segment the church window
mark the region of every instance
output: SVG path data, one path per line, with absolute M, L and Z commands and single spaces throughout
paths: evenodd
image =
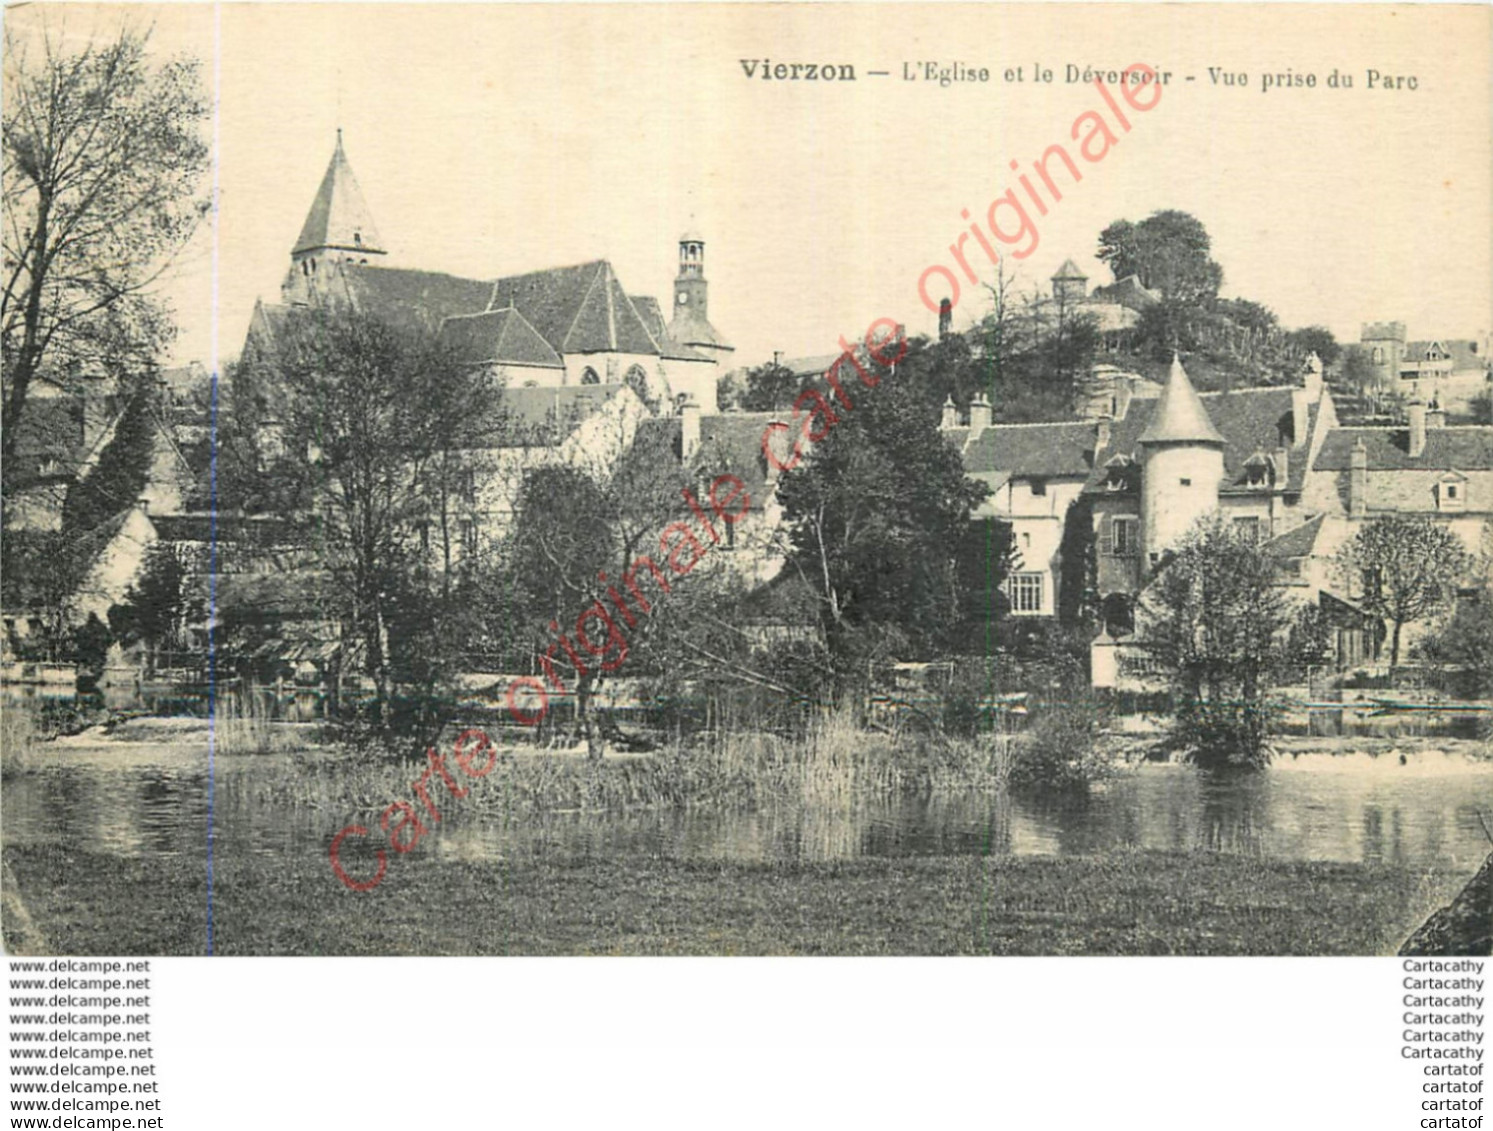
M 583 371 L 581 375 L 581 384 L 586 385 L 596 385 L 600 383 L 600 378 L 597 372 L 594 368 L 587 366 Z
M 1044 576 L 1040 573 L 1018 573 L 1009 581 L 1009 594 L 1013 613 L 1042 613 L 1043 603 Z

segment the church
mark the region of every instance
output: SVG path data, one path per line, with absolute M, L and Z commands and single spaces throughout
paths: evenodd
M 667 325 L 655 297 L 629 293 L 607 259 L 502 277 L 471 279 L 433 271 L 388 266 L 389 252 L 374 223 L 345 152 L 339 130 L 333 154 L 296 242 L 278 304 L 257 303 L 249 334 L 272 335 L 275 318 L 292 307 L 343 301 L 361 311 L 439 335 L 463 360 L 486 369 L 510 389 L 601 386 L 593 392 L 599 400 L 619 386 L 631 387 L 649 406 L 695 404 L 707 416 L 717 412 L 717 378 L 730 361 L 734 348 L 709 320 L 704 238 L 693 230 L 680 237 L 671 321 Z

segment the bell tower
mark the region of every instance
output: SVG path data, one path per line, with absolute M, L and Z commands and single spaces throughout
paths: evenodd
M 692 229 L 681 237 L 679 243 L 679 269 L 675 283 L 674 304 L 674 319 L 696 319 L 708 323 L 708 284 L 704 276 L 704 239 Z
M 320 288 L 322 278 L 342 262 L 365 264 L 376 262 L 387 254 L 343 148 L 342 132 L 339 128 L 333 154 L 291 254 L 291 272 L 282 288 L 285 301 L 304 303 Z

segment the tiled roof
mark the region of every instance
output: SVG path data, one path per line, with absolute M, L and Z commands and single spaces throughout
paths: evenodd
M 1305 480 L 1308 442 L 1318 422 L 1319 405 L 1308 406 L 1307 427 L 1303 436 L 1293 436 L 1292 390 L 1288 387 L 1267 387 L 1202 394 L 1198 397 L 1223 443 L 1225 475 L 1222 492 L 1244 485 L 1244 464 L 1256 453 L 1269 457 L 1286 441 L 1288 453 L 1288 479 L 1284 489 L 1299 493 Z M 1091 478 L 1088 489 L 1098 489 L 1104 465 L 1116 455 L 1137 456 L 1140 437 L 1161 405 L 1159 400 L 1133 400 L 1126 418 L 1113 423 L 1110 443 L 1098 457 L 1099 470 Z
M 1281 559 L 1302 558 L 1311 555 L 1325 520 L 1326 515 L 1319 515 L 1262 545 L 1261 551 L 1270 556 Z
M 704 318 L 695 309 L 688 309 L 674 317 L 668 328 L 669 336 L 679 342 L 694 346 L 704 345 L 720 348 L 732 348 L 727 340 Z
M 463 361 L 473 364 L 507 364 L 564 369 L 564 361 L 520 314 L 511 308 L 470 315 L 457 315 L 446 318 L 441 327 L 440 337 Z
M 1055 280 L 1064 280 L 1071 279 L 1084 280 L 1088 278 L 1074 262 L 1071 258 L 1067 258 L 1051 278 Z
M 1478 341 L 1467 339 L 1439 339 L 1433 340 L 1406 342 L 1404 361 L 1410 363 L 1419 363 L 1427 360 L 1426 354 L 1433 345 L 1440 347 L 1440 351 L 1451 358 L 1453 371 L 1488 368 L 1489 362 L 1488 357 L 1479 353 Z
M 581 418 L 604 405 L 626 387 L 621 384 L 601 384 L 546 387 L 506 388 L 501 402 L 517 432 L 518 441 L 548 445 L 558 444 L 568 436 Z
M 598 260 L 576 266 L 546 270 L 500 279 L 493 286 L 491 300 L 492 307 L 512 306 L 520 312 L 559 354 L 602 352 L 659 354 L 659 348 L 644 320 L 628 298 L 608 261 Z
M 456 315 L 478 313 L 488 309 L 493 284 L 437 272 L 343 263 L 341 270 L 348 292 L 360 310 L 395 324 L 414 327 L 432 333 L 437 331 L 446 318 Z
M 943 433 L 961 452 L 966 471 L 974 475 L 999 471 L 1009 472 L 1015 477 L 1042 478 L 1087 477 L 1090 473 L 1096 431 L 1091 422 L 1056 422 L 1037 424 L 992 425 L 970 441 L 968 428 L 951 429 Z
M 1178 358 L 1174 355 L 1168 378 L 1150 422 L 1139 438 L 1139 443 L 1185 443 L 1190 442 L 1223 443 L 1223 438 L 1216 429 Z
M 1339 428 L 1328 433 L 1314 465 L 1314 470 L 1327 471 L 1348 470 L 1351 466 L 1351 454 L 1354 444 L 1361 440 L 1366 448 L 1368 468 L 1372 471 L 1408 470 L 1493 470 L 1493 427 L 1487 426 L 1427 428 L 1425 449 L 1419 457 L 1410 457 L 1408 450 L 1408 434 L 1405 428 Z
M 659 347 L 660 355 L 665 359 L 711 361 L 709 357 L 681 343 L 675 341 L 668 335 L 657 300 L 650 296 L 631 295 L 630 300 Z
M 1140 310 L 1160 302 L 1161 296 L 1145 287 L 1140 282 L 1138 276 L 1132 274 L 1110 285 L 1095 287 L 1091 293 L 1091 298 L 1096 301 L 1116 303 L 1134 310 Z
M 293 253 L 324 247 L 384 253 L 383 247 L 359 187 L 344 153 L 339 132 L 335 150 L 302 229 L 293 249 Z
M 761 510 L 768 496 L 767 468 L 761 447 L 762 435 L 772 421 L 782 419 L 782 415 L 774 413 L 727 413 L 700 417 L 701 438 L 696 460 L 708 474 L 731 473 L 741 479 L 751 501 L 751 510 Z M 680 416 L 645 419 L 640 425 L 640 434 L 652 434 L 651 438 L 678 454 L 680 438 Z

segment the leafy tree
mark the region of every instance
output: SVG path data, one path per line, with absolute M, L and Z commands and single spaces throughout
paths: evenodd
M 1493 390 L 1482 392 L 1472 398 L 1470 407 L 1473 423 L 1480 425 L 1493 425 Z
M 1009 601 L 1002 588 L 1006 580 L 1020 565 L 1020 554 L 1016 547 L 1013 528 L 1010 523 L 995 519 L 971 521 L 957 543 L 955 562 L 958 607 L 961 615 L 955 643 L 964 650 L 977 654 L 992 655 L 996 650 L 998 624 L 1009 612 Z
M 235 378 L 233 440 L 224 453 L 236 465 L 227 478 L 241 497 L 282 518 L 312 556 L 308 562 L 331 576 L 333 600 L 327 612 L 341 621 L 349 638 L 360 642 L 364 669 L 375 685 L 374 720 L 384 722 L 392 679 L 415 658 L 390 654 L 411 642 L 390 628 L 392 623 L 425 617 L 458 618 L 461 612 L 443 575 L 456 564 L 443 557 L 433 591 L 428 531 L 441 523 L 451 496 L 450 477 L 470 469 L 460 456 L 504 431 L 500 389 L 484 374 L 455 360 L 430 339 L 342 306 L 294 311 L 277 330 L 274 341 L 248 352 Z
M 1276 582 L 1273 562 L 1251 541 L 1238 537 L 1224 519 L 1216 515 L 1201 519 L 1141 596 L 1143 642 L 1170 678 L 1175 712 L 1171 740 L 1201 766 L 1259 768 L 1269 760 L 1267 743 L 1272 715 L 1268 693 L 1288 660 L 1286 636 L 1293 614 Z
M 1163 297 L 1192 305 L 1207 306 L 1215 299 L 1223 277 L 1222 268 L 1210 258 L 1211 241 L 1202 223 L 1189 214 L 1178 210 L 1162 210 L 1137 224 L 1123 219 L 1110 224 L 1100 235 L 1097 257 L 1108 265 L 1117 281 L 1133 274 L 1147 287 L 1161 293 Z
M 148 36 L 125 28 L 108 42 L 74 40 L 43 25 L 26 27 L 13 18 L 6 20 L 3 137 L 3 185 L 5 286 L 0 306 L 4 399 L 0 438 L 7 471 L 14 456 L 17 433 L 33 383 L 41 373 L 63 383 L 82 373 L 127 373 L 154 359 L 172 333 L 168 311 L 151 292 L 206 210 L 206 202 L 196 194 L 210 154 L 200 132 L 210 112 L 195 60 L 177 59 L 154 65 L 148 57 Z
M 944 639 L 959 618 L 955 555 L 973 510 L 989 489 L 966 478 L 959 454 L 941 438 L 938 404 L 900 370 L 874 363 L 874 387 L 845 382 L 853 408 L 845 406 L 826 389 L 818 402 L 805 399 L 801 420 L 814 446 L 798 465 L 784 474 L 778 487 L 788 544 L 788 561 L 818 597 L 819 620 L 841 687 L 864 676 L 868 662 L 893 654 L 925 655 Z
M 139 579 L 126 590 L 123 601 L 108 610 L 109 627 L 114 637 L 126 646 L 142 642 L 153 649 L 162 648 L 170 649 L 179 645 L 182 627 L 186 621 L 201 614 L 205 603 L 189 584 L 189 571 L 181 556 L 171 547 L 158 542 L 147 547 Z
M 1332 367 L 1344 350 L 1330 330 L 1320 325 L 1314 325 L 1290 331 L 1287 336 L 1288 340 L 1303 356 L 1315 352 L 1323 364 L 1324 369 Z
M 739 395 L 738 402 L 741 409 L 750 412 L 766 412 L 790 409 L 799 389 L 799 382 L 793 371 L 774 361 L 749 369 L 746 374 L 746 387 Z
M 1342 384 L 1348 388 L 1366 396 L 1371 396 L 1380 392 L 1377 375 L 1367 350 L 1356 344 L 1350 344 L 1341 350 L 1339 374 Z
M 1362 590 L 1361 604 L 1372 614 L 1391 623 L 1390 682 L 1397 676 L 1403 627 L 1445 609 L 1454 597 L 1459 580 L 1467 574 L 1473 561 L 1459 538 L 1445 527 L 1425 518 L 1391 514 L 1372 519 L 1338 552 L 1337 569 L 1348 591 Z

